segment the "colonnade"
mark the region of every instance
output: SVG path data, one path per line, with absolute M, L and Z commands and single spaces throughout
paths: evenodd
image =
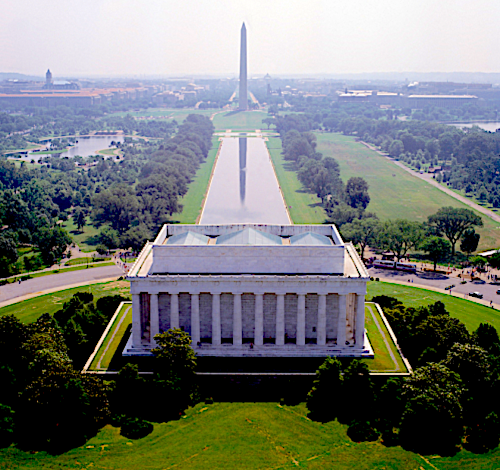
M 354 348 L 363 348 L 364 344 L 365 305 L 365 294 L 355 294 L 356 303 L 354 325 L 350 325 L 354 330 Z M 338 299 L 337 347 L 342 348 L 346 346 L 347 316 L 347 298 L 349 294 L 337 294 Z M 264 344 L 264 293 L 255 293 L 255 310 L 254 343 L 256 347 Z M 327 342 L 327 322 L 326 293 L 318 293 L 317 332 L 317 345 L 324 346 Z M 306 294 L 297 294 L 297 312 L 296 345 L 301 346 L 306 345 Z M 212 346 L 221 346 L 221 293 L 212 293 Z M 233 346 L 242 346 L 242 293 L 233 293 Z M 133 338 L 133 347 L 143 348 L 141 325 L 141 294 L 132 294 L 133 314 L 132 330 Z M 285 294 L 280 293 L 276 295 L 276 330 L 275 345 L 285 345 Z M 191 293 L 191 336 L 193 347 L 200 341 L 200 314 L 199 293 Z M 150 298 L 149 305 L 150 336 L 149 343 L 154 346 L 154 336 L 159 333 L 159 293 L 149 293 Z M 170 293 L 170 328 L 179 328 L 179 293 Z

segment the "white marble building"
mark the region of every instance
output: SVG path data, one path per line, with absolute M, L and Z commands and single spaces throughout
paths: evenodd
M 352 245 L 343 242 L 334 225 L 280 225 L 233 224 L 229 225 L 164 225 L 155 241 L 145 246 L 129 274 L 133 303 L 132 335 L 125 349 L 124 355 L 149 355 L 156 334 L 177 326 L 191 334 L 193 347 L 199 356 L 250 357 L 276 356 L 319 357 L 336 355 L 373 357 L 373 352 L 365 333 L 365 294 L 369 275 Z

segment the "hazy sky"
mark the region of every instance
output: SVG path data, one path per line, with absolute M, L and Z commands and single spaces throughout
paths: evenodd
M 415 71 L 420 72 L 500 72 L 500 0 L 59 0 L 1 0 L 0 17 L 0 72 L 15 72 L 42 75 L 49 66 L 55 76 L 74 75 L 228 74 L 232 76 L 238 73 L 240 27 L 242 22 L 246 22 L 248 33 L 248 74 L 302 74 Z

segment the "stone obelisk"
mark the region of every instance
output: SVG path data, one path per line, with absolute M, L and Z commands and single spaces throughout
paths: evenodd
M 240 67 L 239 90 L 239 110 L 248 110 L 247 87 L 247 51 L 246 32 L 246 28 L 244 22 L 241 29 L 241 37 L 240 60 Z

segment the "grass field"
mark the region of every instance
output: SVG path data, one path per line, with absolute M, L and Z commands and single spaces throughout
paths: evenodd
M 424 460 L 420 455 L 404 450 L 399 446 L 387 447 L 378 442 L 354 443 L 347 435 L 348 427 L 335 421 L 324 423 L 309 420 L 305 405 L 281 406 L 275 403 L 221 403 L 208 405 L 201 403 L 191 409 L 179 420 L 155 424 L 153 432 L 143 439 L 131 440 L 121 436 L 119 429 L 108 425 L 82 446 L 58 455 L 51 455 L 45 452 L 32 453 L 24 452 L 12 447 L 0 450 L 0 467 L 5 468 L 28 469 L 50 468 L 119 469 L 215 469 L 291 469 L 295 468 L 348 470 L 352 468 L 369 469 L 476 470 L 499 468 L 500 462 L 500 450 L 496 450 L 484 455 L 478 455 L 463 451 L 452 457 L 441 458 L 437 456 Z
M 371 281 L 368 285 L 368 291 L 367 298 L 377 295 L 386 295 L 394 297 L 401 301 L 406 307 L 414 307 L 425 306 L 438 301 L 442 301 L 452 316 L 461 320 L 466 326 L 470 332 L 474 331 L 478 327 L 480 323 L 489 323 L 493 326 L 500 332 L 500 312 L 483 305 L 468 300 L 455 297 L 445 294 L 419 288 L 396 284 Z
M 293 223 L 298 224 L 321 224 L 325 222 L 326 215 L 321 205 L 321 200 L 314 194 L 312 194 L 303 189 L 302 185 L 298 180 L 296 171 L 290 162 L 285 161 L 281 153 L 282 149 L 281 140 L 278 138 L 270 138 L 266 143 L 270 153 L 275 169 L 279 183 L 284 195 Z
M 72 258 L 65 263 L 65 266 L 71 266 L 85 264 L 90 263 L 108 261 L 112 259 L 109 257 L 100 258 L 84 257 L 80 257 L 78 258 Z
M 464 208 L 469 207 L 418 178 L 411 175 L 385 158 L 354 141 L 354 138 L 337 134 L 317 134 L 318 144 L 318 151 L 337 160 L 340 166 L 342 179 L 346 181 L 352 176 L 361 176 L 370 184 L 369 192 L 371 199 L 368 210 L 376 213 L 380 219 L 399 218 L 404 218 L 421 222 L 426 221 L 428 216 L 436 212 L 441 207 L 448 206 Z M 500 247 L 500 225 L 480 213 L 485 226 L 477 230 L 481 235 L 479 250 Z
M 4 307 L 0 308 L 0 316 L 8 314 L 15 314 L 23 323 L 29 323 L 35 321 L 38 317 L 44 313 L 52 314 L 62 308 L 63 303 L 68 301 L 76 292 L 91 292 L 94 296 L 94 300 L 107 295 L 121 295 L 131 299 L 129 282 L 125 281 L 114 281 L 111 282 L 95 284 L 59 291 L 51 294 L 47 294 Z
M 201 211 L 203 199 L 208 189 L 208 185 L 215 159 L 220 143 L 217 136 L 212 139 L 212 148 L 209 152 L 207 158 L 204 163 L 201 164 L 193 180 L 189 186 L 188 191 L 184 197 L 179 200 L 179 203 L 184 207 L 181 213 L 174 216 L 175 220 L 183 224 L 194 224 Z
M 86 222 L 88 224 L 83 227 L 82 232 L 78 231 L 76 226 L 73 222 L 72 217 L 69 217 L 67 221 L 62 225 L 70 235 L 75 243 L 79 246 L 82 251 L 87 252 L 91 252 L 95 251 L 97 245 L 94 241 L 96 236 L 100 233 L 103 227 L 99 228 L 96 228 L 92 225 L 89 217 L 87 217 Z
M 213 123 L 217 131 L 229 129 L 236 130 L 244 130 L 267 129 L 267 125 L 263 124 L 262 119 L 268 118 L 268 114 L 262 111 L 245 111 L 247 112 L 229 111 L 231 112 L 220 113 L 215 116 L 213 120 Z

